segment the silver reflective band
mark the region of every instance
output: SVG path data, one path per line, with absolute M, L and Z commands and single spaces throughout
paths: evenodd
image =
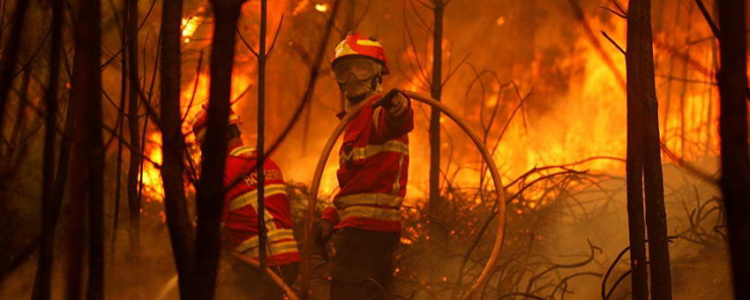
M 352 206 L 386 206 L 398 210 L 404 198 L 383 193 L 363 193 L 361 194 L 355 194 L 338 197 L 334 200 L 334 205 L 339 209 L 345 209 Z
M 248 205 L 252 205 L 255 209 L 257 206 L 257 189 L 238 196 L 231 201 L 229 206 L 229 210 L 233 210 L 244 207 Z M 286 194 L 286 187 L 282 184 L 271 184 L 265 186 L 264 193 L 264 197 L 268 197 L 281 194 Z

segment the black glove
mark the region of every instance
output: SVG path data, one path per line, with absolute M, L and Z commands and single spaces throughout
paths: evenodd
M 326 246 L 331 237 L 333 233 L 333 226 L 330 222 L 325 220 L 321 220 L 317 229 L 315 236 L 315 241 L 316 245 L 320 251 L 321 255 L 324 259 L 328 259 L 328 252 Z
M 394 118 L 399 116 L 407 110 L 410 105 L 408 98 L 404 96 L 401 90 L 395 89 L 391 89 L 385 96 L 373 103 L 372 108 L 374 109 L 380 106 L 384 107 L 388 113 L 390 117 Z
M 382 106 L 387 109 L 391 108 L 393 105 L 392 101 L 401 91 L 395 88 L 391 90 L 381 98 L 374 102 L 371 107 L 374 109 L 380 106 Z

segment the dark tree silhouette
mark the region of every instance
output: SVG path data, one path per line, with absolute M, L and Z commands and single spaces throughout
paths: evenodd
M 750 299 L 750 235 L 750 161 L 748 151 L 747 103 L 745 99 L 747 95 L 746 53 L 747 49 L 746 23 L 746 1 L 738 1 L 718 0 L 719 17 L 720 69 L 718 76 L 720 99 L 720 115 L 721 163 L 722 173 L 720 184 L 726 210 L 734 288 L 735 299 Z
M 627 170 L 628 205 L 631 249 L 631 266 L 633 271 L 632 290 L 634 299 L 647 299 L 648 285 L 646 281 L 650 278 L 651 297 L 655 299 L 671 299 L 672 295 L 665 208 L 664 201 L 663 179 L 660 152 L 660 141 L 658 117 L 658 104 L 656 96 L 652 42 L 651 17 L 651 0 L 631 0 L 627 17 L 628 27 L 627 37 L 628 47 L 626 54 L 627 74 L 628 121 Z M 646 273 L 646 261 L 644 245 L 643 203 L 645 193 L 645 217 L 648 241 L 650 277 Z
M 430 117 L 429 135 L 430 151 L 429 186 L 429 209 L 431 218 L 437 217 L 443 206 L 440 193 L 440 159 L 441 155 L 440 116 L 440 111 L 432 107 Z M 446 0 L 432 0 L 434 17 L 433 32 L 433 50 L 432 81 L 430 85 L 432 99 L 441 100 L 442 86 L 442 51 L 443 29 L 444 9 L 446 4 Z M 430 227 L 430 235 L 434 238 L 438 238 L 441 234 L 440 226 L 433 220 Z
M 257 178 L 257 201 L 258 229 L 259 265 L 261 270 L 266 270 L 266 250 L 267 240 L 265 220 L 265 197 L 264 190 L 265 186 L 264 157 L 265 115 L 266 65 L 268 55 L 266 48 L 267 22 L 267 0 L 260 0 L 260 20 L 259 51 L 257 56 L 258 64 L 258 106 L 257 129 L 257 144 L 256 148 L 257 154 L 256 170 Z M 265 276 L 265 272 L 261 271 L 261 276 Z
M 139 136 L 139 100 L 141 96 L 139 80 L 138 45 L 138 1 L 132 0 L 126 0 L 126 23 L 125 30 L 127 37 L 127 59 L 128 63 L 127 70 L 129 79 L 128 119 L 130 143 L 130 155 L 127 188 L 127 192 L 129 215 L 129 226 L 128 230 L 130 246 L 129 255 L 131 266 L 137 271 L 140 257 L 140 213 L 141 209 L 138 173 L 141 166 L 142 156 L 141 142 Z M 133 279 L 138 280 L 137 273 Z
M 37 270 L 34 288 L 33 299 L 50 299 L 51 268 L 53 260 L 54 235 L 59 214 L 59 208 L 54 192 L 55 148 L 57 132 L 57 118 L 58 104 L 57 96 L 60 66 L 60 52 L 62 40 L 62 0 L 51 0 L 52 15 L 51 26 L 50 60 L 48 85 L 44 97 L 45 109 L 45 132 L 44 139 L 42 179 L 42 220 L 41 224 L 42 232 L 39 247 L 39 252 Z
M 77 22 L 75 28 L 75 52 L 71 93 L 71 102 L 75 104 L 70 110 L 75 110 L 73 136 L 74 145 L 72 163 L 76 167 L 71 170 L 71 186 L 70 199 L 71 213 L 69 217 L 71 222 L 69 242 L 70 247 L 69 252 L 68 298 L 80 298 L 84 251 L 83 240 L 88 240 L 88 274 L 87 299 L 103 299 L 104 266 L 103 261 L 103 186 L 104 152 L 102 137 L 101 78 L 99 63 L 101 55 L 101 31 L 100 27 L 101 5 L 97 0 L 86 0 L 80 2 Z M 88 210 L 88 227 L 83 224 L 84 214 Z
M 244 0 L 212 0 L 215 21 L 213 35 L 213 41 L 210 60 L 211 80 L 210 84 L 206 138 L 202 151 L 203 159 L 201 169 L 201 177 L 197 186 L 197 205 L 198 219 L 196 239 L 196 276 L 201 279 L 196 284 L 196 296 L 201 299 L 210 299 L 214 295 L 220 246 L 219 228 L 224 197 L 223 178 L 227 148 L 227 133 L 231 88 L 231 81 L 235 50 L 235 39 L 240 11 Z
M 658 102 L 656 97 L 651 24 L 651 0 L 632 0 L 629 7 L 628 18 L 628 49 L 626 55 L 627 64 L 628 100 L 634 102 L 634 108 L 638 110 L 640 124 L 631 124 L 636 126 L 635 130 L 642 130 L 643 144 L 637 145 L 643 153 L 643 180 L 645 196 L 646 216 L 646 224 L 648 241 L 651 299 L 672 299 L 671 279 L 663 182 L 658 114 Z
M 80 27 L 83 27 L 80 38 L 85 38 L 87 42 L 82 45 L 84 49 L 76 49 L 76 53 L 83 50 L 86 60 L 83 72 L 88 80 L 83 109 L 86 134 L 85 142 L 86 154 L 88 197 L 88 222 L 89 240 L 88 258 L 89 262 L 87 299 L 104 299 L 104 225 L 103 221 L 104 213 L 104 169 L 105 149 L 103 144 L 102 125 L 101 80 L 99 64 L 101 56 L 101 31 L 100 27 L 101 13 L 101 2 L 97 0 L 88 1 L 82 1 L 80 15 L 81 19 Z
M 642 74 L 638 74 L 636 70 L 643 71 L 639 64 L 643 62 L 636 59 L 641 57 L 634 57 L 629 50 L 626 54 L 627 74 L 627 153 L 626 169 L 627 203 L 632 278 L 631 276 L 631 288 L 633 299 L 648 299 L 648 272 L 646 262 L 644 210 L 643 197 L 643 165 L 644 157 L 642 149 L 645 143 L 644 132 L 639 128 L 644 122 L 642 108 L 644 99 L 639 97 L 645 95 L 641 87 L 636 84 Z M 650 41 L 644 39 L 630 26 L 631 22 L 635 27 L 639 23 L 643 23 L 643 14 L 642 9 L 638 10 L 639 4 L 633 3 L 638 0 L 630 0 L 630 12 L 628 18 L 628 30 L 627 37 L 628 49 L 636 49 L 639 44 L 648 43 L 650 48 Z
M 188 212 L 184 187 L 183 183 L 185 143 L 181 128 L 180 94 L 181 62 L 180 48 L 181 44 L 181 34 L 182 0 L 164 0 L 161 27 L 162 39 L 160 44 L 161 50 L 160 62 L 161 80 L 161 117 L 164 160 L 161 172 L 163 178 L 165 195 L 164 201 L 167 224 L 169 230 L 174 258 L 179 280 L 179 289 L 182 297 L 189 298 L 195 283 L 194 268 L 195 263 L 193 247 L 195 239 Z

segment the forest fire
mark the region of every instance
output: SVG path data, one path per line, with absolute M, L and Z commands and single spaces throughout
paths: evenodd
M 229 1 L 167 0 L 151 2 L 83 0 L 11 1 L 0 7 L 0 69 L 0 214 L 0 285 L 0 299 L 80 297 L 85 293 L 110 298 L 176 299 L 186 295 L 209 299 L 356 299 L 374 297 L 421 299 L 649 299 L 744 299 L 750 296 L 750 282 L 736 273 L 747 253 L 736 241 L 750 233 L 750 189 L 748 146 L 748 36 L 750 0 L 515 1 L 511 0 L 331 0 Z M 228 115 L 226 161 L 220 162 L 219 139 L 198 114 L 210 107 Z M 256 166 L 261 127 L 265 164 Z M 162 137 L 181 136 L 185 145 Z M 250 280 L 247 274 L 272 280 Z
M 195 33 L 202 21 L 201 17 L 194 16 L 194 17 L 187 18 L 183 18 L 182 21 L 182 36 L 184 37 L 184 41 L 185 43 L 189 43 L 191 38 Z
M 328 5 L 324 4 L 316 4 L 315 7 L 316 10 L 320 12 L 327 12 L 328 10 Z
M 147 202 L 154 201 L 163 202 L 164 194 L 163 184 L 159 167 L 163 162 L 161 142 L 161 134 L 158 132 L 152 132 L 148 138 L 145 147 L 145 151 L 147 159 L 142 160 L 143 168 L 141 180 L 141 184 L 144 186 L 143 193 Z

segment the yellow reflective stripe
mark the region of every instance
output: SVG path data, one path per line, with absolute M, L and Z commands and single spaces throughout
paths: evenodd
M 251 204 L 257 210 L 257 189 L 241 195 L 231 200 L 229 207 L 229 210 L 233 210 L 241 208 Z M 264 193 L 264 197 L 268 197 L 281 194 L 286 194 L 286 187 L 282 184 L 270 184 L 265 186 Z
M 290 229 L 278 229 L 274 230 L 269 230 L 267 234 L 269 245 L 277 241 L 288 239 L 294 240 L 293 231 Z M 237 251 L 242 252 L 252 248 L 257 248 L 259 243 L 259 237 L 256 235 L 244 241 L 234 249 Z
M 381 144 L 372 144 L 365 147 L 359 147 L 352 150 L 351 154 L 354 160 L 360 160 L 368 158 L 383 152 L 392 152 L 399 153 L 404 155 L 408 155 L 409 148 L 407 144 L 401 141 L 395 140 L 390 140 L 385 143 Z
M 234 156 L 248 155 L 249 157 L 255 150 L 255 148 L 249 147 L 241 146 L 232 150 L 229 155 Z
M 346 55 L 354 55 L 359 54 L 359 53 L 353 50 L 346 42 L 347 41 L 341 41 L 337 46 L 335 50 L 335 57 L 340 57 Z
M 237 197 L 231 201 L 229 209 L 230 211 L 251 205 L 257 213 L 257 189 L 244 194 Z M 265 198 L 272 196 L 281 194 L 286 195 L 286 187 L 282 184 L 271 184 L 265 186 L 264 195 Z M 269 231 L 277 230 L 276 224 L 273 221 L 274 218 L 267 209 L 264 212 L 264 217 L 266 222 L 266 226 Z
M 395 209 L 399 208 L 404 198 L 398 196 L 381 193 L 362 193 L 360 194 L 355 194 L 338 197 L 334 200 L 334 204 L 337 208 L 342 209 L 353 206 L 369 205 L 370 206 L 387 206 Z
M 382 46 L 378 41 L 374 41 L 367 39 L 359 39 L 355 42 L 359 45 L 368 46 L 374 46 L 382 48 Z
M 383 208 L 372 206 L 366 206 L 358 205 L 345 208 L 338 211 L 339 216 L 341 220 L 351 217 L 360 217 L 380 220 L 389 221 L 400 221 L 400 216 L 398 208 Z
M 402 170 L 403 168 L 405 155 L 401 154 L 399 158 L 399 162 L 398 165 L 399 165 L 395 180 L 393 184 L 392 191 L 393 194 L 397 194 L 399 192 L 400 188 L 400 178 L 402 174 Z
M 297 244 L 295 240 L 286 241 L 275 243 L 270 243 L 267 247 L 267 252 L 269 256 L 282 255 L 280 254 L 293 253 L 298 252 L 298 248 Z M 237 250 L 237 251 L 251 257 L 259 257 L 259 249 L 257 246 L 243 251 Z

